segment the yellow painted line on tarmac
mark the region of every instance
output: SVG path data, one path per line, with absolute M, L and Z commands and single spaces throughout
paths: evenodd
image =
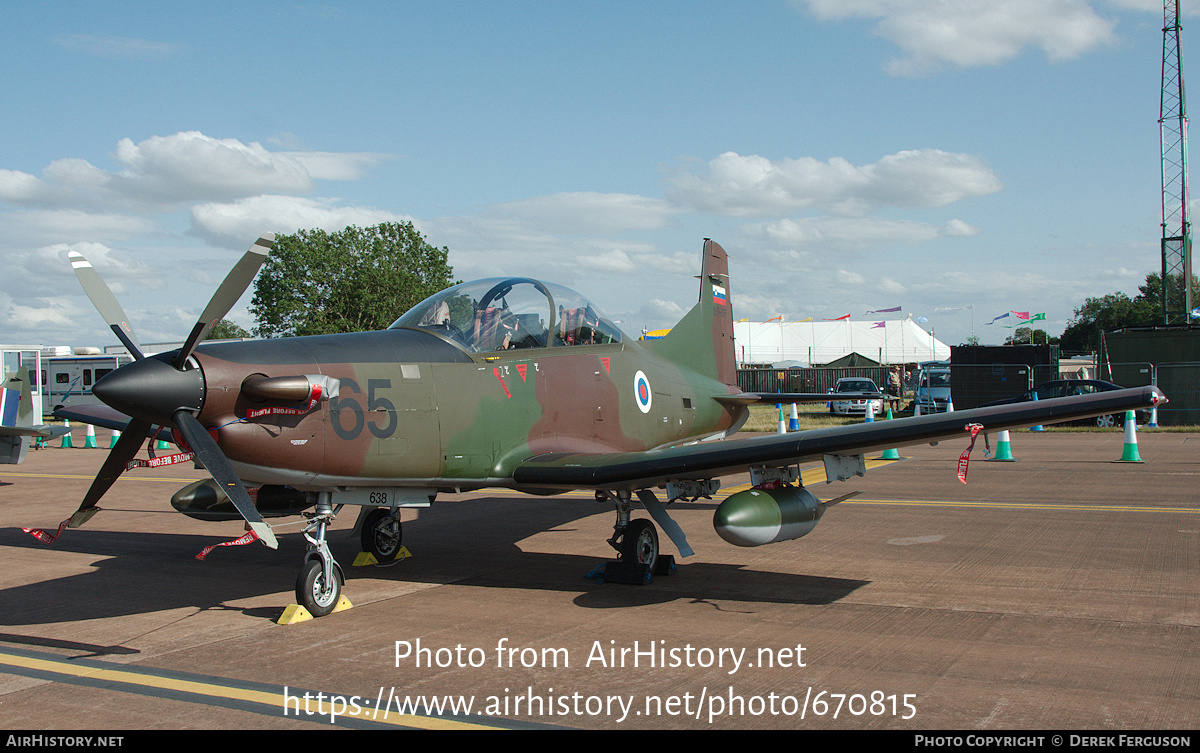
M 284 718 L 285 702 L 289 704 L 286 718 L 328 723 L 331 693 L 323 692 L 322 713 L 318 713 L 316 692 L 288 688 L 286 696 L 283 688 L 267 689 L 272 686 L 197 675 L 189 675 L 151 668 L 115 668 L 122 666 L 93 660 L 75 659 L 37 652 L 0 648 L 0 671 L 9 668 L 17 674 L 150 696 L 215 705 Z M 359 707 L 357 711 L 348 702 L 344 713 L 337 713 L 338 719 L 392 726 L 427 729 L 495 729 L 499 727 L 478 723 L 392 712 L 377 712 L 373 707 L 378 699 L 358 697 Z M 308 708 L 313 714 L 301 712 L 306 691 L 312 696 Z

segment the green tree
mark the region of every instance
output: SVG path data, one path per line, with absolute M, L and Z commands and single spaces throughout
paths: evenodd
M 1157 272 L 1147 275 L 1145 284 L 1139 287 L 1140 292 L 1137 300 L 1144 301 L 1151 305 L 1159 318 L 1156 324 L 1162 323 L 1162 293 L 1161 274 Z M 1168 299 L 1173 308 L 1179 309 L 1183 307 L 1185 301 L 1183 280 L 1184 275 L 1168 275 Z M 1193 307 L 1200 305 L 1200 281 L 1192 274 L 1192 301 Z
M 435 248 L 409 223 L 385 223 L 365 229 L 351 226 L 333 234 L 317 228 L 277 237 L 270 255 L 256 279 L 250 311 L 256 318 L 256 333 L 262 337 L 296 336 L 382 329 L 421 300 L 453 284 L 447 248 Z
M 225 319 L 218 319 L 214 324 L 205 338 L 207 340 L 238 339 L 251 337 L 251 333 L 235 323 Z
M 1032 329 L 1029 327 L 1017 327 L 1012 334 L 1005 341 L 1004 345 L 1020 345 L 1058 343 L 1060 338 L 1051 338 L 1045 330 L 1041 329 Z
M 1087 353 L 1100 349 L 1100 333 L 1125 327 L 1154 325 L 1160 317 L 1157 306 L 1140 298 L 1132 299 L 1122 291 L 1099 297 L 1088 297 L 1082 306 L 1076 308 L 1074 317 L 1065 329 L 1060 339 L 1060 348 L 1065 353 Z

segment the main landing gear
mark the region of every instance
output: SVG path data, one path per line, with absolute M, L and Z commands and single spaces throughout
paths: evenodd
M 310 520 L 303 533 L 309 544 L 304 563 L 298 576 L 295 590 L 298 603 L 315 617 L 325 616 L 332 612 L 338 603 L 345 577 L 339 564 L 334 560 L 326 541 L 326 533 L 341 506 L 334 508 L 331 503 L 331 492 L 319 492 L 315 512 L 305 514 Z
M 362 551 L 370 553 L 380 563 L 389 562 L 396 557 L 402 548 L 403 532 L 399 509 L 377 508 L 366 514 L 361 525 L 360 540 Z
M 611 500 L 616 506 L 617 520 L 614 526 L 614 534 L 607 542 L 618 552 L 618 560 L 608 562 L 594 570 L 589 577 L 593 577 L 599 582 L 610 582 L 643 585 L 649 583 L 655 575 L 667 575 L 675 571 L 674 557 L 660 553 L 658 532 L 653 522 L 645 519 L 631 519 L 631 496 L 629 491 L 608 492 L 596 491 L 597 501 Z

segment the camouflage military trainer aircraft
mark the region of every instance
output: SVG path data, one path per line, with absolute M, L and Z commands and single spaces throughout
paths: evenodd
M 83 524 L 155 426 L 172 427 L 180 445 L 190 446 L 215 480 L 188 486 L 171 500 L 178 510 L 201 519 L 245 519 L 254 536 L 273 549 L 277 542 L 264 517 L 307 512 L 309 548 L 295 588 L 300 603 L 317 616 L 333 610 L 345 578 L 326 545 L 327 528 L 342 504 L 362 505 L 359 522 L 364 547 L 382 560 L 397 554 L 401 543 L 400 507 L 430 505 L 439 492 L 499 487 L 539 495 L 586 488 L 614 505 L 618 518 L 610 543 L 619 554 L 615 565 L 646 581 L 659 563 L 658 532 L 650 520 L 630 518 L 635 496 L 685 557 L 693 552 L 655 490 L 664 488 L 667 501 L 711 496 L 723 475 L 749 470 L 755 488 L 728 497 L 717 509 L 713 522 L 721 536 L 735 545 L 752 546 L 801 537 L 813 528 L 828 506 L 797 483 L 799 462 L 823 459 L 830 479 L 862 474 L 867 452 L 961 436 L 975 424 L 993 432 L 1153 405 L 1166 399 L 1154 387 L 729 441 L 748 416 L 748 405 L 759 400 L 828 399 L 828 395 L 762 395 L 740 391 L 735 379 L 732 304 L 726 252 L 712 240 L 704 242 L 699 301 L 663 339 L 642 342 L 628 338 L 590 302 L 571 290 L 525 277 L 497 278 L 452 286 L 417 305 L 385 331 L 197 345 L 209 327 L 241 297 L 272 244 L 273 236 L 261 238 L 222 284 L 181 349 L 144 358 L 113 295 L 81 256 L 72 253 L 72 263 L 88 295 L 137 360 L 96 382 L 92 392 L 131 420 L 68 525 Z M 243 482 L 261 485 L 253 502 Z

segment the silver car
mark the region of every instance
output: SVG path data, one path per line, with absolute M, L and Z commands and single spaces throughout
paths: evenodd
M 863 377 L 848 377 L 839 379 L 836 383 L 834 389 L 834 398 L 830 405 L 830 412 L 836 414 L 865 414 L 869 403 L 873 407 L 873 415 L 880 416 L 884 408 L 882 399 L 869 400 L 865 399 L 836 399 L 837 393 L 880 393 L 879 389 L 871 379 Z

